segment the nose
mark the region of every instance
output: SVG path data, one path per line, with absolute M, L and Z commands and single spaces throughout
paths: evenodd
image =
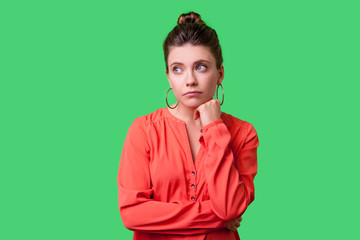
M 197 81 L 196 77 L 193 72 L 194 71 L 189 71 L 188 77 L 187 78 L 186 85 L 189 86 L 197 85 Z

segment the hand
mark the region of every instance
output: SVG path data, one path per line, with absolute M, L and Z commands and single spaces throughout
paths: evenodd
M 221 119 L 220 102 L 218 99 L 212 99 L 204 103 L 197 107 L 194 111 L 194 120 L 200 118 L 201 122 L 201 125 L 204 126 L 216 120 Z
M 240 226 L 240 222 L 242 221 L 242 217 L 239 218 L 235 220 L 229 221 L 228 220 L 226 227 L 226 229 L 230 230 L 234 232 L 236 232 L 238 227 Z

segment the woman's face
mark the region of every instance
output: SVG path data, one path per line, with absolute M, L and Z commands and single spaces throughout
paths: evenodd
M 194 108 L 212 99 L 215 93 L 217 84 L 222 82 L 224 75 L 224 69 L 222 64 L 220 69 L 216 69 L 216 60 L 207 46 L 195 46 L 189 44 L 179 47 L 171 47 L 168 56 L 168 72 L 165 70 L 171 87 L 175 96 L 180 103 L 187 107 Z M 200 93 L 189 95 L 191 94 L 185 94 L 190 91 L 196 91 Z

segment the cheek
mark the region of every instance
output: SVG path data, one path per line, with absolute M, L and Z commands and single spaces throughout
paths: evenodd
M 178 85 L 178 84 L 175 83 L 177 82 L 171 81 L 170 87 L 173 88 L 169 91 L 169 95 L 170 93 L 176 96 L 176 98 L 179 94 L 179 91 L 180 89 Z
M 216 92 L 217 84 L 217 78 L 212 78 L 209 82 L 208 88 L 209 90 L 209 94 L 213 96 Z
M 211 82 L 216 84 L 218 75 L 217 76 L 217 72 L 212 69 L 208 72 L 204 74 L 206 75 L 203 75 L 203 78 L 207 80 L 205 81 L 210 83 Z
M 206 82 L 207 87 L 209 90 L 213 90 L 216 89 L 217 81 L 217 80 L 216 76 L 212 75 L 211 75 L 207 77 L 205 82 Z

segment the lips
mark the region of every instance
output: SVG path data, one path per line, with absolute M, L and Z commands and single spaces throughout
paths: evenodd
M 185 95 L 196 95 L 202 93 L 199 91 L 189 91 L 184 94 Z

